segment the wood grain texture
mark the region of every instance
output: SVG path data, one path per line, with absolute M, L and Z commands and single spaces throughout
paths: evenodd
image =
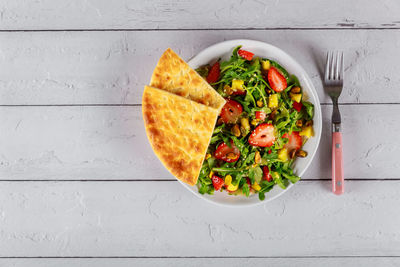
M 237 256 L 289 257 L 294 256 L 399 256 L 400 234 L 398 226 L 399 218 L 398 208 L 400 204 L 400 181 L 348 181 L 345 194 L 340 197 L 330 193 L 330 181 L 302 181 L 280 198 L 261 206 L 240 208 L 228 208 L 215 206 L 198 198 L 176 182 L 2 182 L 0 189 L 0 218 L 1 222 L 0 239 L 0 256 L 189 256 Z
M 193 29 L 226 28 L 316 28 L 355 28 L 372 27 L 387 28 L 400 27 L 399 16 L 400 6 L 397 0 L 371 1 L 366 2 L 361 0 L 351 1 L 344 0 L 332 1 L 322 0 L 318 1 L 294 0 L 245 1 L 233 0 L 215 1 L 209 0 L 201 1 L 187 0 L 181 1 L 177 0 L 169 1 L 156 0 L 146 1 L 136 1 L 120 0 L 116 1 L 100 0 L 90 0 L 86 1 L 74 0 L 66 2 L 59 0 L 47 0 L 43 1 L 23 0 L 10 1 L 1 0 L 1 30 L 73 29 Z
M 353 257 L 337 258 L 249 258 L 236 258 L 232 259 L 222 258 L 155 258 L 113 259 L 84 259 L 80 258 L 56 259 L 0 259 L 0 266 L 9 267 L 19 267 L 23 266 L 36 267 L 99 267 L 103 266 L 124 267 L 139 266 L 144 267 L 163 266 L 176 267 L 201 266 L 218 267 L 222 265 L 226 265 L 234 267 L 251 266 L 257 267 L 262 266 L 306 267 L 318 267 L 322 266 L 329 267 L 335 267 L 339 266 L 346 267 L 362 266 L 364 267 L 387 266 L 398 266 L 400 263 L 400 259 L 396 257 L 378 257 L 380 258 L 369 257 L 363 258 Z
M 130 32 L 34 32 L 0 33 L 0 105 L 112 104 L 141 104 L 141 96 L 144 85 L 149 83 L 152 72 L 161 54 L 167 47 L 171 47 L 187 60 L 208 46 L 224 40 L 244 38 L 264 41 L 280 47 L 294 57 L 306 70 L 315 85 L 322 103 L 331 103 L 324 91 L 321 82 L 321 74 L 324 67 L 326 51 L 330 49 L 344 49 L 346 66 L 345 88 L 340 99 L 342 103 L 400 103 L 399 77 L 400 69 L 400 56 L 398 52 L 400 45 L 400 30 L 383 31 L 377 30 L 340 31 L 336 30 L 323 31 L 313 30 L 240 31 L 178 31 L 144 32 L 140 31 Z
M 59 179 L 63 180 L 132 179 L 175 179 L 165 169 L 153 153 L 145 135 L 140 106 L 134 107 L 0 107 L 0 116 L 3 129 L 0 133 L 0 179 L 23 180 Z M 385 179 L 400 178 L 398 172 L 399 166 L 398 157 L 400 150 L 398 140 L 400 105 L 343 105 L 341 109 L 343 122 L 345 178 Z M 331 106 L 323 106 L 323 130 L 320 147 L 309 169 L 303 177 L 309 179 L 330 178 L 330 139 L 330 126 Z

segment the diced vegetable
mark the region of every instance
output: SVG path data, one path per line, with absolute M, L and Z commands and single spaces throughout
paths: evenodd
M 278 95 L 276 94 L 272 94 L 269 96 L 268 107 L 271 108 L 277 108 L 278 106 Z
M 271 66 L 271 65 L 269 60 L 263 60 L 262 62 L 262 66 L 263 70 L 269 70 Z
M 261 189 L 260 185 L 256 182 L 254 182 L 254 184 L 252 186 L 253 189 L 257 191 L 260 191 Z
M 241 118 L 240 122 L 241 124 L 241 125 L 240 129 L 243 136 L 247 135 L 250 130 L 250 126 L 248 118 Z
M 232 87 L 231 85 L 232 90 L 244 90 L 243 85 L 244 85 L 244 81 L 243 80 L 233 79 L 232 82 Z
M 295 94 L 291 93 L 290 96 L 293 101 L 300 103 L 302 98 L 302 94 Z
M 308 138 L 312 137 L 313 135 L 314 137 L 314 133 L 313 126 L 305 126 L 307 127 L 303 127 L 299 134 L 300 136 L 304 136 Z
M 282 161 L 286 162 L 289 158 L 288 151 L 286 148 L 283 148 L 279 150 L 278 154 L 278 158 Z
M 302 107 L 303 107 L 302 103 L 300 102 L 301 103 L 294 101 L 293 103 L 293 107 L 296 111 L 300 112 Z

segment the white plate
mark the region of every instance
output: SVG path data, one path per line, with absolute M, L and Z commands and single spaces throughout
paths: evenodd
M 294 172 L 301 177 L 310 165 L 318 147 L 321 135 L 322 123 L 321 108 L 317 93 L 309 77 L 303 68 L 289 55 L 280 49 L 272 45 L 263 42 L 250 40 L 230 40 L 213 45 L 205 49 L 191 59 L 188 63 L 193 69 L 203 65 L 215 62 L 219 57 L 223 60 L 228 60 L 232 53 L 233 49 L 239 45 L 245 50 L 251 51 L 256 56 L 268 58 L 276 61 L 286 69 L 289 73 L 297 76 L 303 89 L 304 95 L 315 107 L 314 114 L 314 128 L 315 136 L 306 142 L 304 150 L 308 152 L 308 156 L 304 158 L 297 158 L 294 164 Z M 231 206 L 240 206 L 261 204 L 276 198 L 289 190 L 294 184 L 289 185 L 285 191 L 276 185 L 271 191 L 265 194 L 265 201 L 259 201 L 258 194 L 254 194 L 249 197 L 241 196 L 228 195 L 226 191 L 220 192 L 216 192 L 212 195 L 205 194 L 203 195 L 199 194 L 197 186 L 190 186 L 182 183 L 185 187 L 199 197 L 209 201 L 213 203 Z

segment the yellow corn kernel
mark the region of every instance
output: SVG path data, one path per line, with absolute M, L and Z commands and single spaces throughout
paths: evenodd
M 314 136 L 313 126 L 305 126 L 307 127 L 303 127 L 299 134 L 300 136 L 304 136 L 308 138 L 312 137 L 313 136 Z
M 207 161 L 210 157 L 211 159 L 211 154 L 209 153 L 207 153 L 205 158 Z
M 260 185 L 256 182 L 254 182 L 254 184 L 252 186 L 253 189 L 257 191 L 260 191 L 261 189 Z
M 278 96 L 277 94 L 273 94 L 269 96 L 268 107 L 271 108 L 277 108 L 278 106 Z
M 265 62 L 263 59 L 262 64 L 262 68 L 265 70 L 269 70 L 271 65 L 269 60 L 265 60 Z
M 244 85 L 244 81 L 243 80 L 233 79 L 232 81 L 232 85 L 231 89 L 234 91 L 239 90 L 244 90 L 243 85 Z
M 237 184 L 238 185 L 233 185 L 232 183 L 228 185 L 227 189 L 230 191 L 236 191 L 237 190 L 239 185 Z
M 288 152 L 286 148 L 283 148 L 279 150 L 278 155 L 278 159 L 280 159 L 280 160 L 285 162 L 286 161 L 287 161 L 289 157 L 288 156 Z
M 264 104 L 262 100 L 261 99 L 256 102 L 258 107 L 263 107 Z
M 257 119 L 253 119 L 251 122 L 252 125 L 255 126 L 259 123 L 259 120 Z
M 292 94 L 291 92 L 290 96 L 292 100 L 297 102 L 299 103 L 301 102 L 302 94 Z
M 232 176 L 230 175 L 226 175 L 224 180 L 225 184 L 225 185 L 229 186 L 232 182 Z
M 209 174 L 209 178 L 211 179 L 214 174 L 214 172 L 212 170 Z

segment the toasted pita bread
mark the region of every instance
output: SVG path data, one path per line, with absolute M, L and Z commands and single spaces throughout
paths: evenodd
M 220 110 L 225 103 L 224 98 L 215 91 L 206 81 L 170 48 L 168 48 L 161 57 L 154 71 L 151 79 L 150 86 L 171 92 L 207 106 Z
M 142 111 L 147 135 L 151 145 L 155 153 L 167 169 L 178 179 L 190 185 L 196 185 L 199 174 L 212 134 L 218 114 L 218 110 L 198 103 L 177 95 L 153 87 L 145 86 L 142 101 Z

